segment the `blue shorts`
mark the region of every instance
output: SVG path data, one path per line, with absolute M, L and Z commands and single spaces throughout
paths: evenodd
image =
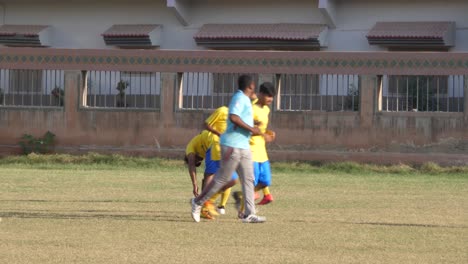
M 211 148 L 209 148 L 206 153 L 205 160 L 205 174 L 215 174 L 218 170 L 220 167 L 220 162 L 219 160 L 215 161 L 211 160 Z M 231 180 L 237 180 L 238 178 L 238 176 L 236 172 L 234 172 L 232 176 Z
M 266 161 L 261 163 L 259 162 L 255 162 L 253 163 L 255 180 L 254 181 L 254 186 L 256 186 L 259 184 L 265 185 L 266 186 L 270 186 L 271 184 L 271 177 L 272 179 L 271 172 L 270 162 Z

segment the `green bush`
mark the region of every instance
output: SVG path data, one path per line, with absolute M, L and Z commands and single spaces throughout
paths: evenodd
M 50 153 L 50 152 L 55 140 L 55 134 L 49 131 L 47 131 L 44 135 L 43 137 L 37 138 L 29 134 L 23 134 L 23 135 L 19 144 L 21 146 L 23 154 L 28 155 L 26 154 L 35 153 L 39 153 L 41 154 Z

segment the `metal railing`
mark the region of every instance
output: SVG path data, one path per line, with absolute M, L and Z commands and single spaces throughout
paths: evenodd
M 218 73 L 196 72 L 186 72 L 179 75 L 179 90 L 178 105 L 180 109 L 192 110 L 215 109 L 219 107 L 228 105 L 233 94 L 238 88 L 237 79 L 243 73 Z M 251 74 L 254 78 L 254 82 L 258 83 L 258 74 Z
M 178 97 L 172 101 L 180 109 L 213 109 L 229 103 L 230 97 L 237 87 L 236 80 L 240 72 L 245 72 L 261 78 L 274 76 L 279 92 L 274 109 L 280 111 L 356 111 L 365 107 L 373 107 L 369 103 L 369 91 L 378 91 L 379 97 L 373 97 L 381 111 L 465 112 L 468 66 L 468 53 L 453 53 L 429 52 L 425 53 L 397 52 L 314 52 L 222 51 L 175 51 L 87 50 L 16 48 L 2 48 L 0 55 L 0 106 L 37 106 L 41 107 L 60 106 L 64 104 L 64 70 L 87 72 L 83 92 L 80 97 L 81 105 L 92 108 L 147 109 L 161 109 L 161 76 L 159 72 L 178 73 L 179 77 L 175 87 L 165 87 L 176 91 Z M 365 106 L 359 101 L 362 96 L 367 98 Z M 371 84 L 370 79 L 382 80 Z
M 382 111 L 402 111 L 425 112 L 464 112 L 464 88 L 466 80 L 463 75 L 437 76 L 426 76 L 428 75 L 414 76 L 394 75 L 392 76 L 383 76 L 382 81 Z
M 64 70 L 41 70 L 19 69 L 0 69 L 0 106 L 25 107 L 60 107 L 64 106 Z
M 277 110 L 288 111 L 310 111 L 314 110 L 321 111 L 357 111 L 359 108 L 359 78 L 357 75 L 315 74 L 281 74 L 279 84 L 279 94 L 277 100 Z
M 161 73 L 109 71 L 89 71 L 86 76 L 86 80 L 85 91 L 86 91 L 84 106 L 95 108 L 126 108 L 149 109 L 160 109 L 161 79 Z

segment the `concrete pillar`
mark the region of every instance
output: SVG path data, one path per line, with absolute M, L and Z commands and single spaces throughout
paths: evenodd
M 81 86 L 79 91 L 80 101 L 78 102 L 80 107 L 85 107 L 87 106 L 88 88 L 88 82 L 87 82 L 89 71 L 82 71 L 82 81 L 83 85 Z
M 281 82 L 281 74 L 275 74 L 274 77 L 274 82 L 277 92 L 277 96 L 276 96 L 272 106 L 275 110 L 281 109 L 281 89 L 282 91 Z
M 161 76 L 162 81 L 161 94 L 161 116 L 162 122 L 165 127 L 169 126 L 174 123 L 174 112 L 179 104 L 175 99 L 177 94 L 178 102 L 179 100 L 178 96 L 179 94 L 178 89 L 181 87 L 176 87 L 177 81 L 178 73 L 162 73 Z
M 465 75 L 464 78 L 464 112 L 464 116 L 465 126 L 468 127 L 468 75 Z
M 64 90 L 65 94 L 64 99 L 64 106 L 66 125 L 67 130 L 71 128 L 76 128 L 77 120 L 77 112 L 79 108 L 79 98 L 80 92 L 82 88 L 82 76 L 81 71 L 64 71 L 64 77 L 65 85 Z
M 359 105 L 360 113 L 360 123 L 361 127 L 368 128 L 372 127 L 376 106 L 375 96 L 378 84 L 378 80 L 377 76 L 373 75 L 366 75 L 360 77 L 360 100 Z
M 377 84 L 375 92 L 375 97 L 374 102 L 376 102 L 375 105 L 375 113 L 382 111 L 383 99 L 383 76 L 381 75 L 377 77 Z

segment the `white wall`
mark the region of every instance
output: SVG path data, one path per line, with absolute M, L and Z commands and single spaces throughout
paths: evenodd
M 329 50 L 348 50 L 352 51 L 375 50 L 384 50 L 376 46 L 370 46 L 367 42 L 365 36 L 372 27 L 379 21 L 456 21 L 456 46 L 450 51 L 468 51 L 468 0 L 447 0 L 443 1 L 437 0 L 338 0 L 336 21 L 337 29 L 332 31 L 329 43 Z
M 161 49 L 203 49 L 196 44 L 192 37 L 204 23 L 326 23 L 319 11 L 318 0 L 189 0 L 189 19 L 190 25 L 186 27 L 181 25 L 171 10 L 166 7 L 166 0 L 69 0 L 65 1 L 55 0 L 0 0 L 0 12 L 5 6 L 5 15 L 3 19 L 6 24 L 47 24 L 53 26 L 53 47 L 62 48 L 113 48 L 105 46 L 101 34 L 113 24 L 126 23 L 140 23 L 163 24 Z M 337 0 L 336 29 L 329 30 L 329 47 L 323 50 L 336 51 L 364 51 L 385 50 L 377 46 L 370 46 L 365 37 L 370 28 L 378 21 L 430 21 L 445 20 L 456 21 L 456 47 L 451 51 L 468 51 L 468 0 L 448 0 L 444 1 L 426 0 Z
M 32 1 L 20 0 L 5 3 L 6 11 L 5 24 L 44 24 L 53 26 L 53 47 L 60 48 L 107 48 L 101 34 L 114 24 L 163 24 L 162 40 L 162 49 L 182 49 L 193 48 L 193 40 L 191 30 L 185 30 L 179 23 L 173 14 L 168 11 L 165 0 L 103 1 L 75 1 L 71 2 L 61 1 Z
M 191 2 L 190 21 L 196 28 L 206 23 L 326 23 L 318 8 L 318 0 L 258 0 L 254 1 L 250 0 L 236 0 L 232 1 L 224 0 L 195 0 Z

